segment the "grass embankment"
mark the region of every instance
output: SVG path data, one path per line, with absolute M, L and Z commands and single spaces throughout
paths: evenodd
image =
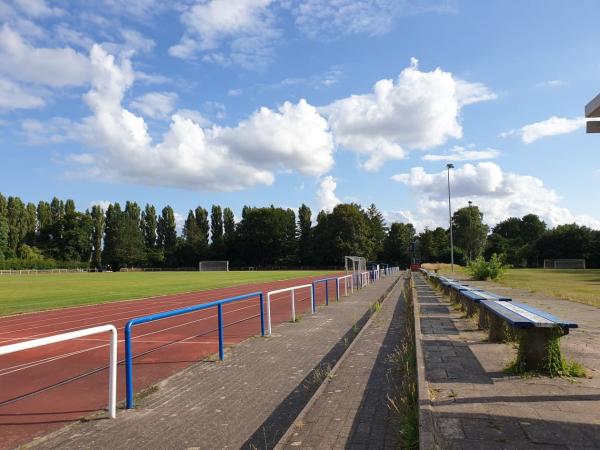
M 43 275 L 0 275 L 0 316 L 26 312 L 92 304 L 114 301 L 148 297 L 152 296 L 197 291 L 255 283 L 320 275 L 332 272 L 330 271 L 253 271 L 249 272 L 123 272 L 53 274 Z
M 544 295 L 600 307 L 600 269 L 588 269 L 584 270 L 572 269 L 508 269 L 504 275 L 498 282 L 504 286 L 526 290 Z M 440 273 L 451 275 L 449 264 L 424 264 L 425 268 L 433 269 L 439 267 Z M 455 265 L 455 273 L 459 276 L 468 276 L 465 268 Z

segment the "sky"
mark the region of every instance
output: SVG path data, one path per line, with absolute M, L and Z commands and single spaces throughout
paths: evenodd
M 98 0 L 94 1 L 0 0 L 0 192 L 34 202 L 54 197 L 74 199 L 79 209 L 129 200 L 162 206 L 171 205 L 181 220 L 195 206 L 229 205 L 238 217 L 244 205 L 298 208 L 303 202 L 311 207 L 314 215 L 341 202 L 375 203 L 389 221 L 412 222 L 418 230 L 447 224 L 447 163 L 451 163 L 452 209 L 475 203 L 490 226 L 511 216 L 538 213 L 549 226 L 575 222 L 600 229 L 600 173 L 600 135 L 585 135 L 584 105 L 600 92 L 600 57 L 598 53 L 600 1 L 540 1 L 416 0 Z

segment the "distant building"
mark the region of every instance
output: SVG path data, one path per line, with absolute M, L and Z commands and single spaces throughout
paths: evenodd
M 600 118 L 600 93 L 591 101 L 585 106 L 585 118 Z M 600 121 L 596 120 L 588 120 L 586 128 L 587 133 L 600 133 Z

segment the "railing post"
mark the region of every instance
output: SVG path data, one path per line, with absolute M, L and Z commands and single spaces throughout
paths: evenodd
M 116 418 L 116 393 L 117 385 L 116 387 L 117 373 L 117 333 L 115 329 L 111 333 L 109 353 L 109 393 L 108 414 L 110 418 Z
M 222 304 L 218 304 L 217 306 L 218 310 L 218 334 L 219 352 L 219 356 L 220 360 L 224 360 L 224 350 L 223 327 L 223 321 Z
M 259 295 L 260 307 L 260 311 L 261 331 L 261 336 L 265 337 L 265 332 L 264 313 L 263 294 L 261 291 Z
M 335 281 L 336 283 L 336 301 L 339 301 L 339 280 L 337 277 Z
M 268 334 L 271 335 L 272 334 L 271 317 L 271 311 L 270 300 L 271 292 L 267 293 L 267 314 L 268 330 Z
M 316 307 L 316 294 L 315 281 L 313 281 L 312 284 L 312 305 L 313 313 L 315 313 L 317 308 Z
M 328 281 L 326 278 L 325 283 L 325 288 L 326 306 L 330 305 L 329 304 L 329 298 L 328 285 Z
M 295 292 L 293 288 L 291 291 L 291 302 L 292 316 L 292 320 L 295 324 L 296 319 L 295 308 Z
M 126 405 L 127 409 L 131 409 L 135 407 L 134 398 L 134 390 L 132 372 L 132 361 L 131 338 L 131 322 L 128 322 L 125 327 L 124 333 L 125 335 L 125 355 L 126 377 Z

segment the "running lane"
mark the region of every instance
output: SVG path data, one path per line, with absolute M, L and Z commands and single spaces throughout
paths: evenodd
M 8 355 L 0 356 L 0 449 L 12 448 L 106 407 L 108 388 L 108 334 L 92 336 Z M 313 278 L 300 278 L 190 293 L 25 314 L 0 318 L 0 346 L 109 323 L 117 327 L 119 340 L 118 351 L 118 400 L 125 399 L 125 389 L 123 327 L 132 318 L 208 302 L 261 290 L 265 295 L 269 291 L 312 282 Z M 133 327 L 134 383 L 136 391 L 140 391 L 198 361 L 218 351 L 216 308 L 213 308 Z M 232 345 L 252 336 L 260 334 L 260 313 L 258 297 L 223 305 L 225 345 Z M 291 320 L 291 297 L 289 293 L 274 295 L 271 301 L 271 315 L 273 325 Z M 303 289 L 295 293 L 296 314 L 310 314 L 310 290 Z M 325 289 L 323 284 L 318 284 L 316 294 L 317 306 L 325 304 Z M 329 301 L 335 301 L 335 283 L 329 283 Z

